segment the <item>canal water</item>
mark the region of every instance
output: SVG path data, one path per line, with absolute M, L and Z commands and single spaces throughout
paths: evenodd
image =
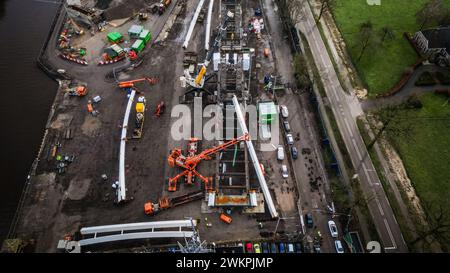
M 37 154 L 43 135 L 45 126 L 51 105 L 53 101 L 57 87 L 57 83 L 46 76 L 36 65 L 36 59 L 47 36 L 58 7 L 55 3 L 59 1 L 41 0 L 0 0 L 0 127 L 0 234 L 0 244 L 6 236 L 17 206 L 24 184 L 32 163 Z

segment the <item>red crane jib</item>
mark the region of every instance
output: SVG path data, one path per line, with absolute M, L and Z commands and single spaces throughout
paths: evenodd
M 173 149 L 171 153 L 168 158 L 168 162 L 170 166 L 174 167 L 176 165 L 180 167 L 186 169 L 174 177 L 169 178 L 169 191 L 176 191 L 176 183 L 181 177 L 185 176 L 188 184 L 192 184 L 192 179 L 194 175 L 198 177 L 205 183 L 207 190 L 209 185 L 210 180 L 199 173 L 195 170 L 196 166 L 203 160 L 209 160 L 212 158 L 210 156 L 215 154 L 227 148 L 243 141 L 249 141 L 249 134 L 244 134 L 243 136 L 231 140 L 218 146 L 208 149 L 207 149 L 196 155 L 189 157 L 184 156 L 179 148 Z

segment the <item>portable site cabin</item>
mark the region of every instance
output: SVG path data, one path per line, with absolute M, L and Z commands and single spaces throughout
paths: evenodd
M 270 101 L 271 102 L 260 102 L 258 105 L 259 119 L 261 124 L 271 124 L 278 115 L 276 106 L 275 106 L 274 102 Z
M 107 54 L 110 59 L 111 57 L 111 59 L 121 55 L 125 52 L 124 51 L 121 47 L 116 44 L 114 44 L 109 47 L 105 49 L 105 53 Z
M 123 39 L 123 35 L 118 32 L 109 32 L 107 36 L 108 40 L 112 43 L 120 43 Z
M 143 26 L 137 25 L 132 25 L 128 31 L 128 33 L 131 39 L 132 38 L 139 38 L 140 33 L 143 31 Z
M 144 41 L 139 39 L 135 41 L 131 48 L 137 53 L 141 52 L 145 46 L 145 45 Z
M 141 33 L 140 32 L 139 39 L 143 40 L 145 44 L 147 44 L 149 40 L 150 42 L 151 36 L 151 32 L 148 30 L 144 29 Z

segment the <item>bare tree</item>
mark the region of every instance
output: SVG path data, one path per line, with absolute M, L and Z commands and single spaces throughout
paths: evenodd
M 378 117 L 382 125 L 377 131 L 374 138 L 372 140 L 366 147 L 370 150 L 378 140 L 383 134 L 385 132 L 392 136 L 397 136 L 405 138 L 413 132 L 415 123 L 409 116 L 409 112 L 405 110 L 405 105 L 399 106 L 390 106 L 385 108 L 378 113 Z
M 421 202 L 424 204 L 425 216 L 426 225 L 425 225 L 418 229 L 418 237 L 410 243 L 414 245 L 420 242 L 426 245 L 429 245 L 434 242 L 437 242 L 441 244 L 441 246 L 448 248 L 450 245 L 450 210 L 446 207 L 441 204 L 432 206 L 431 204 Z
M 325 11 L 331 11 L 334 6 L 335 5 L 337 0 L 319 0 L 320 4 L 320 8 L 319 15 L 317 19 L 317 22 L 320 21 L 320 20 L 322 16 Z M 296 1 L 291 1 L 294 2 Z
M 279 10 L 280 16 L 284 21 L 288 22 L 292 25 L 294 26 L 301 21 L 304 15 L 303 14 L 302 10 L 304 3 L 305 5 L 305 0 L 301 1 L 283 0 L 277 0 L 276 2 Z M 306 4 L 308 4 L 307 1 Z
M 373 26 L 370 20 L 365 22 L 360 25 L 359 38 L 361 49 L 359 56 L 356 61 L 359 62 L 364 54 L 366 50 L 370 45 L 374 43 L 374 31 Z
M 416 14 L 416 20 L 419 25 L 420 23 L 420 30 L 423 30 L 424 27 L 433 25 L 437 24 L 446 17 L 448 13 L 448 9 L 447 8 L 444 4 L 442 0 L 428 0 L 424 5 Z
M 297 87 L 303 89 L 308 89 L 311 85 L 311 81 L 309 77 L 308 71 L 307 62 L 304 56 L 304 55 L 299 54 L 294 57 L 294 66 L 295 76 L 297 84 Z

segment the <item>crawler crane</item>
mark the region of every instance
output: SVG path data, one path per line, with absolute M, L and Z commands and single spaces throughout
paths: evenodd
M 186 156 L 182 154 L 182 152 L 180 148 L 173 149 L 168 157 L 168 162 L 169 166 L 173 167 L 177 166 L 185 170 L 174 177 L 169 178 L 169 184 L 168 191 L 172 192 L 176 191 L 177 182 L 181 177 L 185 176 L 187 184 L 192 184 L 195 176 L 201 179 L 205 184 L 205 189 L 211 189 L 211 177 L 206 177 L 202 175 L 196 171 L 196 166 L 203 160 L 210 160 L 212 155 L 217 153 L 241 142 L 242 141 L 249 141 L 249 134 L 245 134 L 238 138 L 233 139 L 218 146 L 205 150 L 198 154 L 192 153 L 189 150 L 189 155 Z M 196 148 L 197 139 L 191 139 L 191 140 L 188 146 L 191 147 L 195 146 Z

